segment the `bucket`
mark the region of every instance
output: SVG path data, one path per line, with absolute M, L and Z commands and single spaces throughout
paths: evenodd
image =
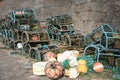
M 48 62 L 37 62 L 33 64 L 33 74 L 36 75 L 45 75 L 44 69 L 46 65 Z

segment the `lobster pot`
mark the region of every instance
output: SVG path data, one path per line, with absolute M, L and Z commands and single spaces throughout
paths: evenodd
M 9 34 L 9 39 L 12 40 L 14 39 L 14 32 L 11 28 L 8 32 Z
M 7 29 L 3 29 L 1 30 L 2 36 L 3 38 L 8 39 L 9 38 L 9 34 Z
M 29 52 L 31 49 L 31 45 L 29 44 L 25 44 L 24 46 L 24 50 L 25 54 L 29 55 L 27 54 L 31 53 Z
M 103 46 L 107 49 L 111 49 L 111 50 L 115 49 L 119 49 L 120 51 L 120 34 L 111 32 L 107 32 L 109 33 L 104 33 L 101 38 L 101 42 L 102 46 Z
M 21 17 L 19 20 L 31 20 L 29 21 L 34 20 L 35 20 L 35 10 L 33 9 L 18 9 L 10 11 L 13 13 L 13 16 Z M 17 20 L 15 19 L 12 21 L 15 22 Z M 20 21 L 20 22 L 21 22 L 22 21 Z
M 50 37 L 50 39 L 54 40 L 57 39 L 57 35 L 59 32 L 58 28 L 61 28 L 59 26 L 51 25 L 53 24 L 48 24 L 46 30 L 48 33 Z
M 86 43 L 87 44 L 96 43 L 100 42 L 101 37 L 104 32 L 113 32 L 112 28 L 108 25 L 106 24 L 102 24 L 104 25 L 101 25 L 93 30 L 92 33 L 85 35 L 84 40 Z
M 41 56 L 37 48 L 36 47 L 32 47 L 29 52 L 29 54 L 30 58 L 31 58 L 37 61 L 41 61 Z
M 65 34 L 64 39 L 64 44 L 70 46 L 84 46 L 83 37 L 81 34 Z
M 63 37 L 64 33 L 70 33 L 70 34 L 74 33 L 74 25 L 72 24 L 68 24 L 70 25 L 60 25 L 58 29 L 60 33 L 61 32 L 62 33 L 57 34 L 57 39 L 60 43 L 61 42 L 63 41 Z
M 72 24 L 68 24 L 70 25 L 61 25 L 60 28 L 57 29 L 60 29 L 60 32 L 69 32 L 73 33 L 74 31 L 74 25 Z
M 25 31 L 29 31 L 30 30 L 30 26 L 28 25 L 20 25 L 20 32 Z
M 67 32 L 74 32 L 74 25 L 72 24 L 65 25 L 61 25 L 57 26 L 49 24 L 50 25 L 46 25 L 48 26 L 46 30 L 47 30 L 48 33 L 56 34 L 57 33 L 58 34 L 60 32 L 64 32 L 62 33 Z
M 93 55 L 91 56 L 95 58 L 95 53 L 96 55 L 99 51 L 98 52 L 98 48 L 102 48 L 101 47 L 100 45 L 87 45 L 89 46 L 85 47 L 84 52 L 85 55 Z
M 52 51 L 55 51 L 59 49 L 57 44 L 44 44 L 40 46 L 38 46 L 38 48 L 39 50 L 44 51 L 50 51 L 48 50 Z
M 30 43 L 28 44 L 24 44 L 24 49 L 23 47 L 25 54 L 29 55 L 30 53 L 31 48 L 37 47 L 36 48 L 41 46 L 41 44 L 38 44 Z
M 47 45 L 48 50 L 54 51 L 58 50 L 58 45 L 56 44 L 49 44 L 51 45 Z
M 15 42 L 20 41 L 20 33 L 17 31 L 15 31 L 14 34 L 14 40 Z
M 95 42 L 94 41 L 92 38 L 91 36 L 90 38 L 90 34 L 86 34 L 84 37 L 85 44 L 87 45 Z
M 58 16 L 51 16 L 47 17 L 47 18 L 46 20 L 48 24 L 52 24 L 56 25 L 61 24 L 71 24 L 72 23 L 72 19 L 71 16 L 67 15 L 62 15 Z
M 39 32 L 39 37 L 41 42 L 47 42 L 51 39 L 50 38 L 48 33 L 43 31 L 44 32 Z
M 27 43 L 30 42 L 28 43 L 33 42 L 49 42 L 49 35 L 45 32 L 38 32 L 28 31 L 24 31 L 21 36 L 21 40 L 23 43 Z

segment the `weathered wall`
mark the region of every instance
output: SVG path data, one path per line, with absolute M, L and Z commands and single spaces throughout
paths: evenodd
M 120 0 L 3 0 L 3 2 L 0 2 L 0 13 L 1 11 L 0 17 L 4 17 L 5 14 L 9 11 L 13 9 L 24 8 L 35 8 L 35 9 L 37 13 L 37 17 L 39 20 L 43 20 L 48 16 L 66 14 L 68 14 L 72 16 L 74 25 L 75 25 L 75 29 L 79 29 L 82 33 L 86 33 L 91 32 L 91 30 L 95 27 L 96 27 L 102 23 L 106 23 L 113 27 L 114 30 L 120 32 Z

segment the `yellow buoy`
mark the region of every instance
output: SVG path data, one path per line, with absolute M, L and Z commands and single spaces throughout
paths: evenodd
M 56 58 L 50 58 L 49 61 L 56 61 Z
M 65 76 L 69 77 L 70 75 L 70 70 L 69 69 L 65 69 Z
M 86 65 L 87 62 L 85 61 L 87 60 L 81 59 L 78 61 L 79 66 L 80 65 Z
M 79 57 L 80 56 L 79 51 L 74 50 L 73 53 L 73 54 L 75 57 Z
M 57 57 L 60 57 L 61 55 L 61 53 L 59 53 L 58 52 Z
M 88 69 L 86 65 L 78 65 L 78 72 L 83 73 L 83 74 L 87 73 Z

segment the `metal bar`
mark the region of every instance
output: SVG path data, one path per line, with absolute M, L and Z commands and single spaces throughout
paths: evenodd
M 120 55 L 110 54 L 101 53 L 100 56 L 111 56 L 116 57 L 120 57 Z

